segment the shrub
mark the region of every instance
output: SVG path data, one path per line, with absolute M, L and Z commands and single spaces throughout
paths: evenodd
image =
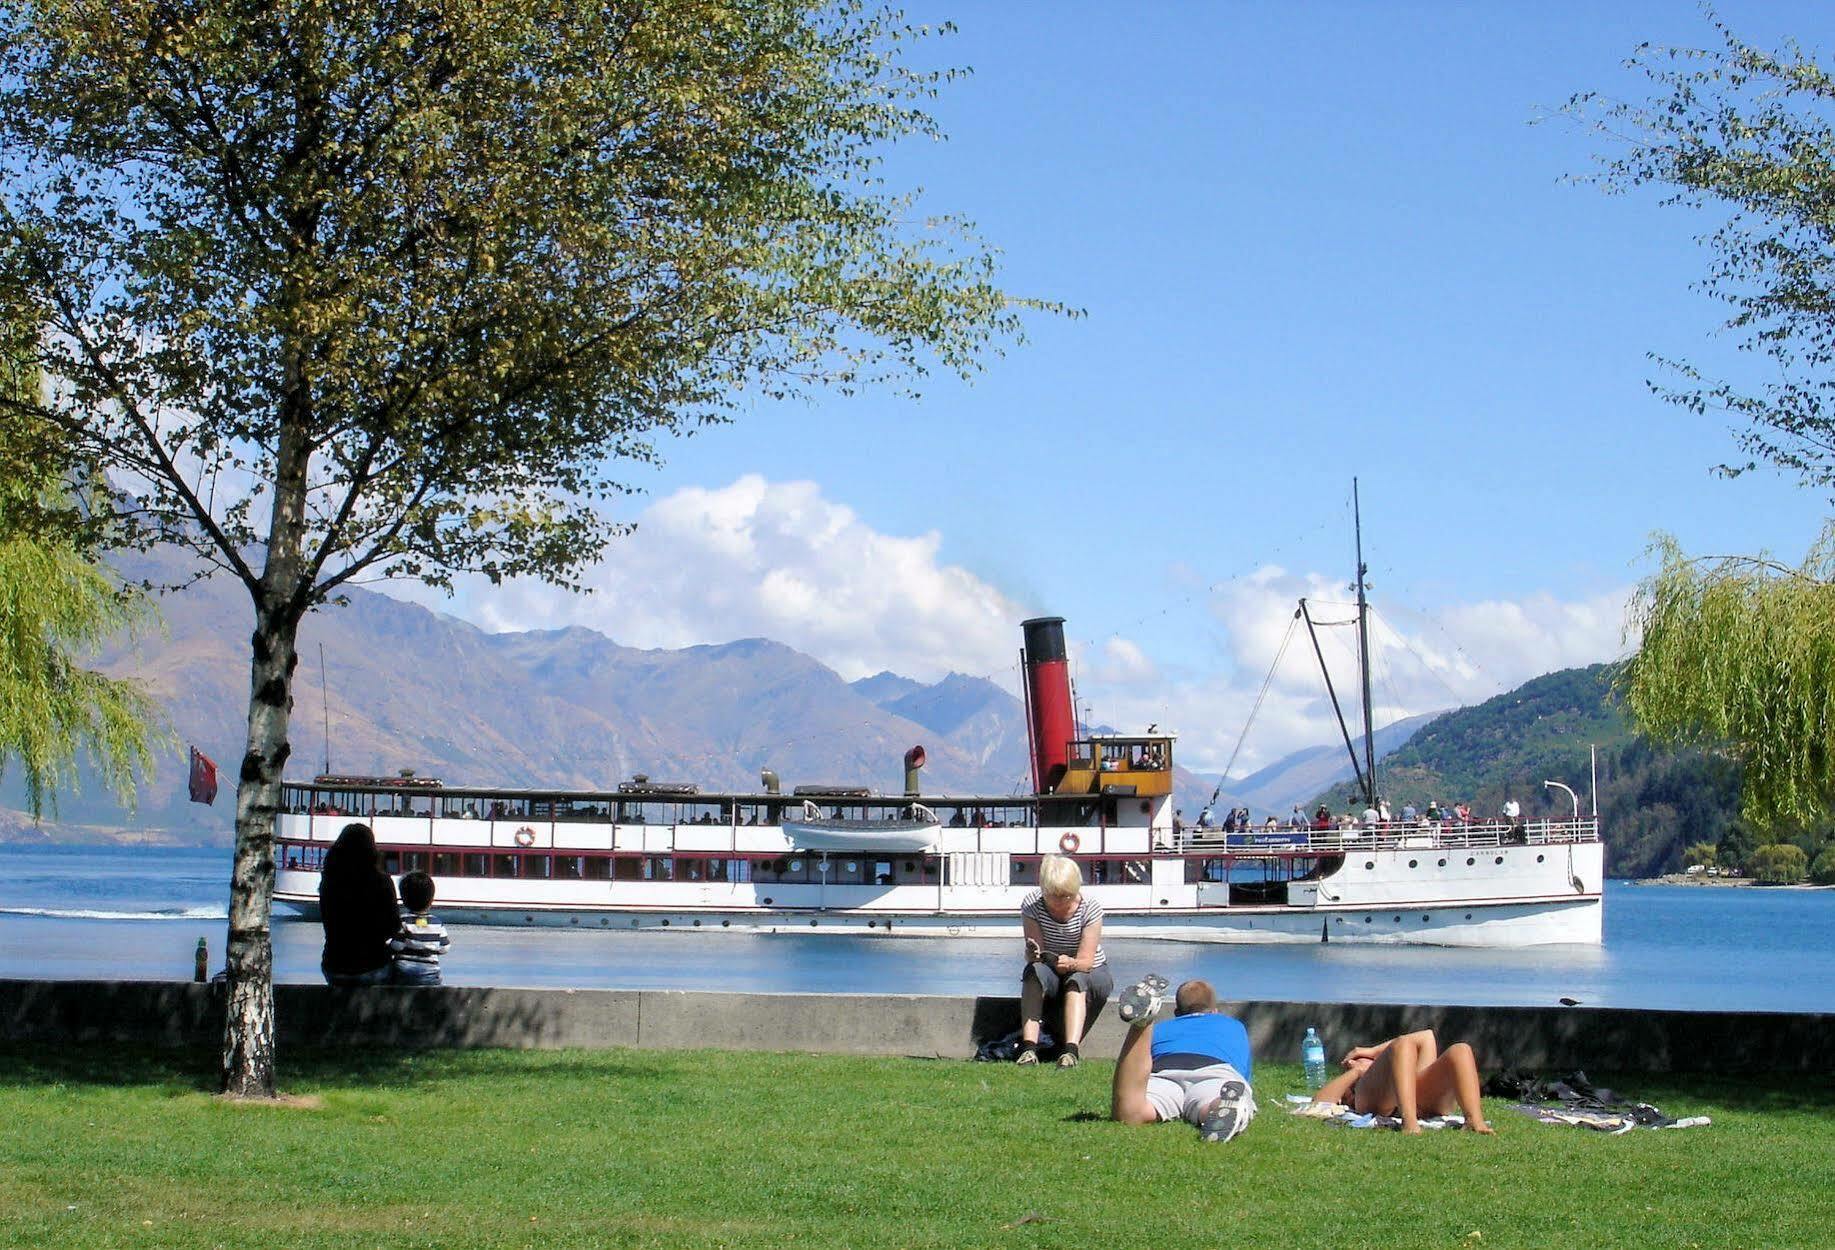
M 1807 871 L 1807 857 L 1801 848 L 1791 844 L 1772 844 L 1759 847 L 1752 855 L 1749 871 L 1758 881 L 1768 884 L 1794 884 L 1803 880 Z
M 1821 885 L 1835 885 L 1835 843 L 1831 843 L 1818 854 L 1809 871 L 1810 879 L 1815 883 Z
M 1701 842 L 1686 847 L 1682 852 L 1682 864 L 1684 868 L 1695 865 L 1714 866 L 1718 863 L 1718 849 L 1715 843 Z

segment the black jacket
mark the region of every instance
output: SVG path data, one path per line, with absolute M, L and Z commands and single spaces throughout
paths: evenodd
M 320 908 L 325 937 L 321 966 L 326 973 L 359 974 L 385 966 L 390 960 L 388 943 L 400 928 L 400 912 L 394 883 L 389 876 L 379 870 L 353 878 L 323 878 L 320 891 Z

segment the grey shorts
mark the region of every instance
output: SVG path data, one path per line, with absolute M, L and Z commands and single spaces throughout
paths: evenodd
M 1067 989 L 1076 988 L 1087 996 L 1087 1018 L 1093 1021 L 1113 992 L 1113 978 L 1106 963 L 1089 972 L 1080 971 L 1061 976 L 1041 961 L 1027 965 L 1022 980 L 1029 976 L 1036 979 L 1047 999 L 1055 998 Z
M 1248 1089 L 1248 1081 L 1230 1064 L 1220 1063 L 1196 1069 L 1175 1069 L 1153 1072 L 1148 1079 L 1146 1096 L 1160 1121 L 1183 1119 L 1195 1125 L 1200 1124 L 1205 1107 L 1220 1094 L 1225 1081 L 1240 1081 Z M 1251 1091 L 1247 1094 L 1242 1122 L 1245 1126 L 1257 1110 Z

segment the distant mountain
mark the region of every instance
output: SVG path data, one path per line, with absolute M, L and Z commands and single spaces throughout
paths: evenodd
M 872 676 L 850 683 L 852 690 L 877 705 L 883 706 L 908 694 L 924 689 L 922 682 L 883 670 Z
M 760 768 L 773 768 L 786 783 L 842 782 L 895 790 L 903 785 L 902 754 L 915 743 L 926 746 L 925 791 L 1004 795 L 1029 781 L 1024 725 L 1017 700 L 983 680 L 952 675 L 930 686 L 886 673 L 861 691 L 809 656 L 763 638 L 667 651 L 630 648 L 585 628 L 498 634 L 381 594 L 353 588 L 347 605 L 316 612 L 302 626 L 288 777 L 307 778 L 328 764 L 337 772 L 390 775 L 405 767 L 456 784 L 609 788 L 637 773 L 716 788 L 755 789 Z M 144 681 L 178 741 L 142 792 L 139 813 L 125 813 L 92 784 L 60 799 L 52 828 L 68 837 L 126 828 L 174 841 L 224 842 L 232 836 L 234 776 L 243 751 L 251 613 L 244 589 L 219 577 L 163 599 L 164 631 L 102 656 L 100 668 Z M 214 808 L 185 801 L 184 746 L 192 742 L 219 763 L 224 788 Z M 0 837 L 44 836 L 16 816 L 23 804 L 16 779 L 0 783 Z M 124 572 L 172 581 L 177 565 L 142 560 Z

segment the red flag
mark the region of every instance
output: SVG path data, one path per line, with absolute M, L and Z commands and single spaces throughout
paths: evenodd
M 216 764 L 193 746 L 189 750 L 189 796 L 191 801 L 208 805 L 214 803 L 218 787 Z

